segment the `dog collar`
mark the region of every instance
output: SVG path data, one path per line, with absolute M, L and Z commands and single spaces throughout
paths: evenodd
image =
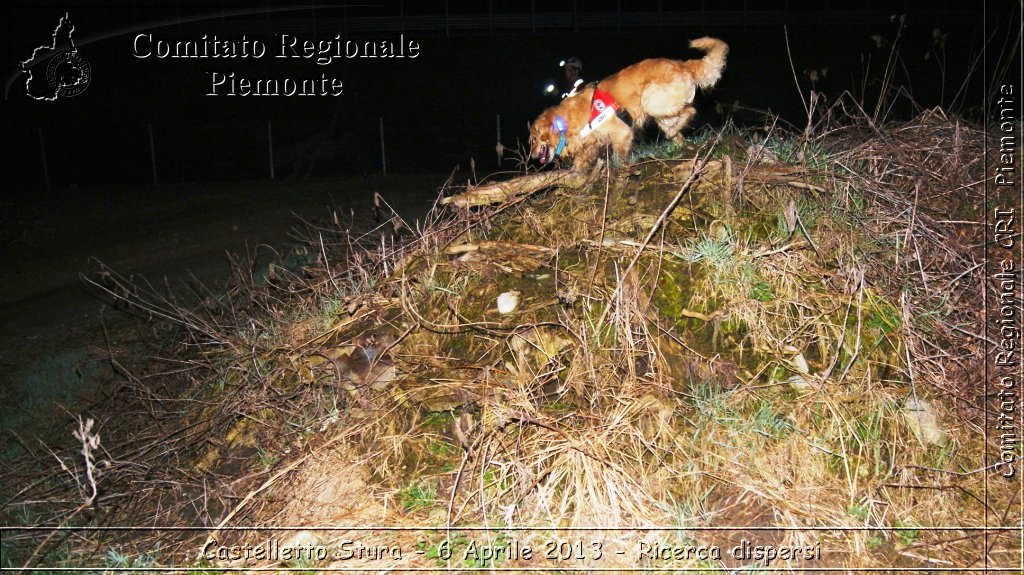
M 566 145 L 566 138 L 565 134 L 566 130 L 566 124 L 564 119 L 560 116 L 556 116 L 554 124 L 555 129 L 559 132 L 560 138 L 557 146 L 554 152 L 555 157 L 559 157 Z

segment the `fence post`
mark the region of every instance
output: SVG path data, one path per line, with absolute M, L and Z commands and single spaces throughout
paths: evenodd
M 270 179 L 275 181 L 274 160 L 273 146 L 272 135 L 272 121 L 268 119 L 267 122 L 268 149 L 269 155 L 269 163 Z
M 501 167 L 501 164 L 503 156 L 503 147 L 501 143 L 501 127 L 500 114 L 496 114 L 496 118 L 497 146 L 496 144 L 497 159 L 498 167 Z
M 41 155 L 45 189 L 48 194 L 51 193 L 51 184 L 48 169 L 48 165 L 45 146 L 45 141 L 42 129 L 39 127 L 37 129 Z
M 149 140 L 151 160 L 153 184 L 155 185 L 159 185 L 155 153 L 155 148 L 153 131 L 151 123 L 147 124 Z
M 380 136 L 382 159 L 382 167 L 383 175 L 386 176 L 387 175 L 386 162 L 386 157 L 384 135 L 384 127 L 383 118 L 379 117 L 379 124 Z

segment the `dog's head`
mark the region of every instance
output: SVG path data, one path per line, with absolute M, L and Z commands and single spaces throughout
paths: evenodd
M 594 90 L 593 86 L 586 86 L 576 94 L 566 98 L 558 105 L 547 109 L 530 125 L 530 157 L 544 164 L 560 158 L 565 159 L 574 155 L 578 148 L 580 131 L 588 120 Z
M 564 155 L 564 149 L 559 151 L 559 145 L 566 133 L 567 129 L 566 120 L 559 113 L 559 107 L 555 106 L 547 109 L 534 121 L 530 128 L 530 158 L 536 160 L 542 165 L 554 160 L 559 155 Z

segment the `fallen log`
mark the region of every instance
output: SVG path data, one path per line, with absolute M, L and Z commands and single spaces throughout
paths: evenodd
M 442 198 L 440 204 L 464 208 L 494 204 L 528 196 L 541 190 L 554 187 L 567 188 L 578 188 L 585 184 L 589 176 L 585 173 L 567 170 L 553 170 L 533 173 L 508 180 L 472 187 L 462 193 Z
M 709 160 L 706 165 L 706 171 L 711 174 L 720 173 L 725 179 L 726 185 L 731 189 L 734 179 L 739 178 L 749 183 L 764 185 L 786 185 L 798 188 L 824 192 L 825 188 L 805 181 L 810 177 L 820 175 L 804 166 L 799 164 L 769 163 L 756 163 L 736 170 L 730 156 L 725 156 L 721 159 L 715 159 Z M 674 173 L 680 177 L 687 177 L 693 171 L 694 160 L 685 160 L 680 162 L 672 168 Z

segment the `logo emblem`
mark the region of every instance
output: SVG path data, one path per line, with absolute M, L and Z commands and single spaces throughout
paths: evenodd
M 26 93 L 35 100 L 52 101 L 60 97 L 73 97 L 82 93 L 91 82 L 91 65 L 79 52 L 74 43 L 72 35 L 75 28 L 70 21 L 69 14 L 65 13 L 54 30 L 52 44 L 37 47 L 30 58 L 21 62 L 20 67 L 27 74 L 26 85 Z M 33 68 L 48 59 L 45 76 L 39 77 L 33 73 Z

